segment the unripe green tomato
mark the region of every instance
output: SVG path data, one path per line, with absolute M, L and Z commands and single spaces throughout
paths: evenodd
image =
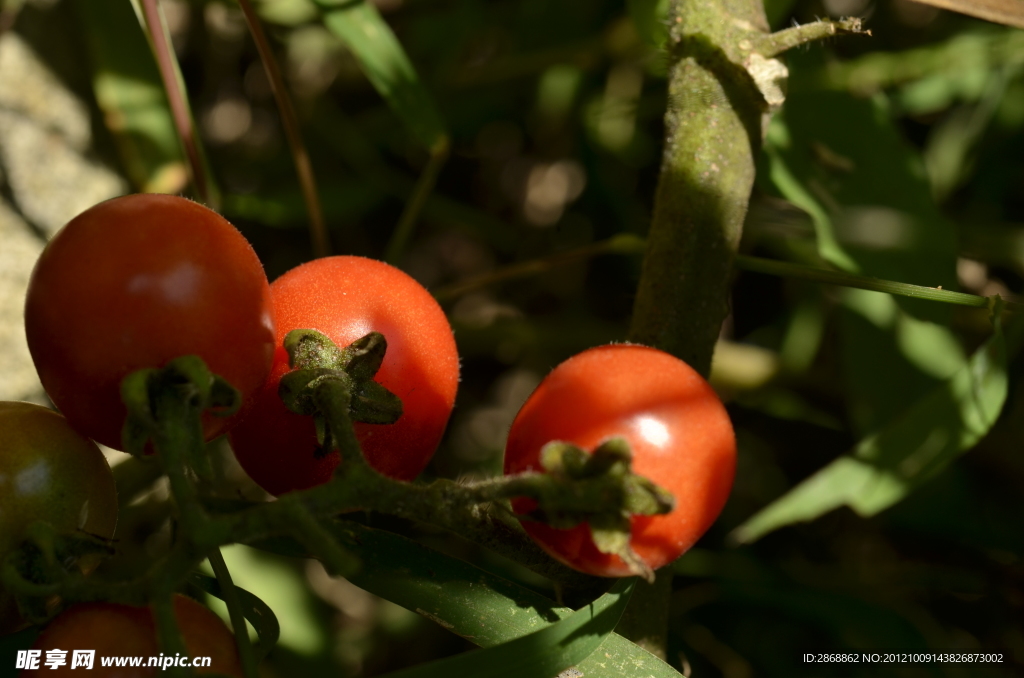
M 25 539 L 27 527 L 35 521 L 48 521 L 58 532 L 71 533 L 78 531 L 107 539 L 113 538 L 117 517 L 117 496 L 112 472 L 99 448 L 70 427 L 63 416 L 45 407 L 25 402 L 0 402 L 0 563 Z M 0 589 L 0 633 L 17 624 L 9 594 Z

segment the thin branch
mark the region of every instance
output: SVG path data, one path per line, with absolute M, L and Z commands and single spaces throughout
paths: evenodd
M 447 136 L 442 136 L 431 150 L 430 157 L 409 199 L 386 249 L 385 261 L 393 265 L 397 265 L 399 259 L 404 253 L 411 238 L 417 220 L 423 206 L 433 190 L 439 173 L 448 157 L 450 142 Z
M 314 257 L 329 256 L 331 249 L 330 242 L 325 224 L 314 174 L 308 152 L 303 141 L 297 116 L 293 105 L 287 92 L 280 68 L 274 56 L 261 24 L 249 0 L 237 0 L 243 12 L 269 81 L 281 117 L 281 121 L 287 138 L 310 221 L 310 233 Z
M 850 274 L 843 272 L 816 268 L 795 264 L 749 256 L 741 255 L 736 257 L 735 264 L 737 268 L 757 272 L 828 284 L 886 293 L 901 296 L 979 308 L 991 308 L 992 298 L 965 293 Z M 1021 303 L 1010 301 L 1004 303 L 1005 310 L 1018 311 L 1024 307 Z
M 158 67 L 171 110 L 173 122 L 187 158 L 191 181 L 200 200 L 209 205 L 211 201 L 212 192 L 202 159 L 184 84 L 176 67 L 176 59 L 169 41 L 167 31 L 156 0 L 141 0 L 144 19 Z
M 520 262 L 475 276 L 463 281 L 437 289 L 434 293 L 435 298 L 441 301 L 454 299 L 476 290 L 502 282 L 541 274 L 559 267 L 565 264 L 603 254 L 643 254 L 646 244 L 642 238 L 629 234 L 621 234 L 611 238 L 571 250 L 554 254 L 546 257 Z
M 814 41 L 823 39 L 840 34 L 858 34 L 870 36 L 872 32 L 863 28 L 861 18 L 851 17 L 836 21 L 825 19 L 760 36 L 751 41 L 755 51 L 764 57 L 775 56 L 795 47 Z

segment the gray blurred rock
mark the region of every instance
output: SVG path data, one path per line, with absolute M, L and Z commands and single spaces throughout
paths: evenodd
M 16 33 L 8 31 L 0 38 L 0 140 L 0 161 L 5 179 L 21 213 L 39 229 L 50 235 L 80 212 L 98 202 L 125 193 L 127 184 L 114 172 L 87 157 L 90 141 L 90 124 L 86 107 L 74 97 L 46 67 Z
M 32 233 L 27 224 L 14 213 L 7 204 L 0 200 L 0 400 L 26 400 L 45 403 L 45 396 L 30 357 L 25 337 L 23 309 L 26 291 L 32 268 L 44 244 Z
M 91 141 L 88 111 L 47 68 L 16 33 L 7 30 L 0 38 L 0 178 L 6 184 L 14 204 L 0 200 L 0 400 L 28 400 L 45 403 L 46 399 L 30 358 L 25 338 L 23 310 L 26 291 L 32 268 L 44 245 L 40 233 L 51 235 L 75 215 L 96 203 L 123 193 L 127 185 L 118 175 L 88 157 Z

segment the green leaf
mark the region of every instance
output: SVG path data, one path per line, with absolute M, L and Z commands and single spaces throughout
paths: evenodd
M 997 325 L 994 335 L 973 355 L 965 366 L 877 434 L 862 440 L 852 452 L 839 458 L 755 515 L 734 531 L 733 537 L 741 542 L 751 542 L 778 528 L 795 522 L 811 520 L 842 505 L 847 505 L 862 516 L 872 516 L 898 502 L 915 488 L 935 475 L 984 436 L 996 421 L 1007 395 L 1006 344 L 1001 326 Z
M 273 649 L 280 635 L 280 626 L 276 616 L 271 608 L 257 596 L 246 590 L 235 586 L 242 608 L 243 615 L 256 631 L 260 641 L 255 649 L 258 659 L 262 659 Z M 210 595 L 225 600 L 220 585 L 216 578 L 195 572 L 192 576 L 192 583 Z
M 363 569 L 348 580 L 360 587 L 417 613 L 484 648 L 500 645 L 544 629 L 571 616 L 572 610 L 558 606 L 546 597 L 482 570 L 464 561 L 448 556 L 401 536 L 348 521 L 337 521 L 330 530 L 343 546 L 356 554 L 363 562 Z M 642 675 L 646 678 L 677 678 L 680 674 L 667 664 L 621 636 L 612 633 L 603 638 L 598 651 L 586 659 L 573 661 L 578 667 L 589 678 L 619 678 L 625 675 Z M 291 556 L 305 556 L 303 549 L 288 538 L 258 543 L 259 548 Z M 569 652 L 576 640 L 560 649 Z M 518 675 L 545 675 L 527 671 Z M 559 670 L 549 672 L 552 678 Z
M 182 153 L 158 71 L 149 47 L 130 3 L 122 0 L 78 0 L 76 7 L 92 60 L 93 90 L 107 126 L 114 138 L 124 166 L 133 185 L 143 192 L 176 193 L 183 189 L 188 178 Z
M 560 621 L 536 632 L 493 647 L 458 655 L 415 668 L 387 674 L 387 678 L 449 678 L 454 675 L 463 678 L 521 678 L 525 676 L 553 676 L 559 672 L 579 664 L 592 654 L 615 627 L 631 595 L 636 580 L 624 579 L 616 583 L 609 592 L 597 600 Z
M 668 20 L 668 0 L 627 0 L 627 6 L 629 14 L 640 36 L 645 41 L 659 48 L 663 46 L 668 36 L 667 26 Z
M 865 276 L 945 289 L 956 289 L 957 245 L 953 226 L 935 205 L 921 158 L 894 126 L 887 100 L 882 94 L 866 100 L 843 92 L 810 89 L 821 58 L 818 52 L 791 56 L 792 88 L 781 117 L 769 135 L 768 148 L 772 179 L 782 195 L 809 212 L 815 224 L 820 257 Z M 861 436 L 877 432 L 963 365 L 965 357 L 954 334 L 948 329 L 950 309 L 942 305 L 854 290 L 843 291 L 840 316 L 841 352 L 853 426 Z
M 356 58 L 370 82 L 402 120 L 416 139 L 428 149 L 437 148 L 447 143 L 447 132 L 431 98 L 393 32 L 372 3 L 361 0 L 318 0 L 317 4 L 322 9 L 324 25 L 344 42 Z

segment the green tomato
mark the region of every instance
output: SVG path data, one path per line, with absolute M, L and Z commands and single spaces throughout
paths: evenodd
M 63 416 L 42 406 L 23 402 L 0 402 L 0 564 L 24 540 L 28 526 L 35 521 L 46 521 L 61 533 L 81 532 L 108 539 L 113 537 L 117 518 L 117 495 L 112 473 L 101 451 L 95 444 L 72 429 Z M 13 629 L 17 624 L 9 594 L 0 589 L 0 632 Z

